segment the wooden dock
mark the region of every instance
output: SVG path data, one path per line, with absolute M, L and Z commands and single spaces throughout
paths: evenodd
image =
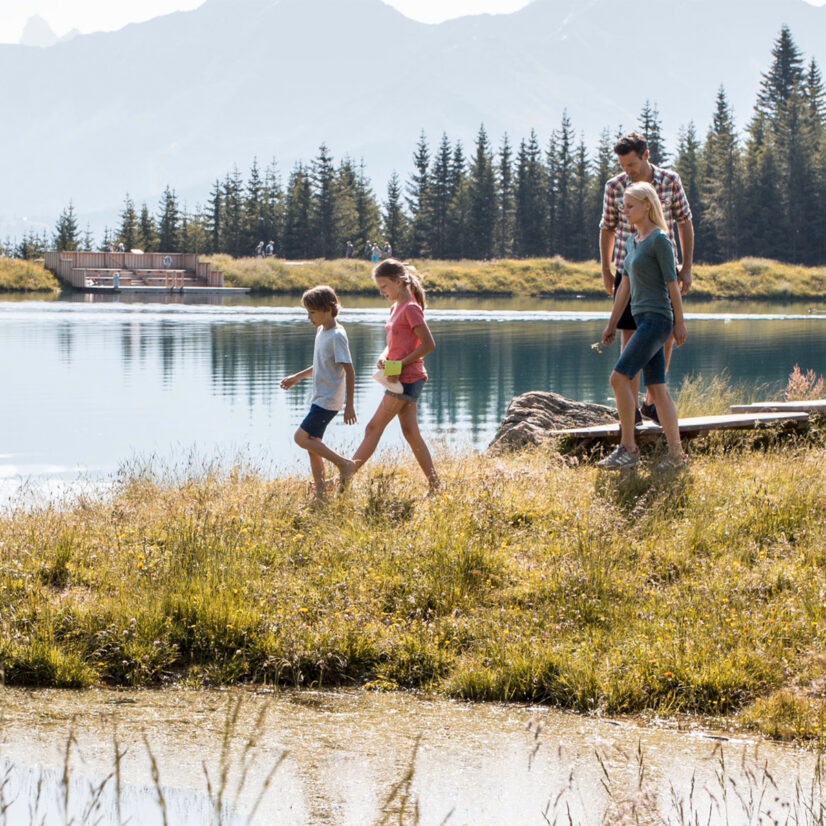
M 45 267 L 61 279 L 80 291 L 108 293 L 114 292 L 131 293 L 151 292 L 246 293 L 246 289 L 224 287 L 224 272 L 213 269 L 210 262 L 201 262 L 197 254 L 184 253 L 100 252 L 70 251 L 50 251 L 45 253 Z
M 682 418 L 678 420 L 681 437 L 692 438 L 712 431 L 756 429 L 775 425 L 779 425 L 789 429 L 802 429 L 808 425 L 809 413 L 798 408 L 787 412 L 734 413 L 725 415 Z M 619 442 L 620 436 L 620 426 L 618 422 L 588 427 L 557 430 L 550 431 L 550 435 L 577 439 L 586 444 L 600 441 Z M 662 428 L 654 422 L 646 421 L 634 429 L 638 442 L 650 441 L 662 434 Z

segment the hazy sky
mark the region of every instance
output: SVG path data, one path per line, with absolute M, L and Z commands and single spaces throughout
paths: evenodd
M 148 20 L 159 15 L 179 10 L 191 10 L 203 4 L 204 0 L 0 0 L 0 43 L 19 43 L 24 24 L 31 15 L 39 14 L 60 37 L 74 28 L 86 33 L 94 31 L 118 29 L 129 23 Z M 512 12 L 527 5 L 530 0 L 388 0 L 390 4 L 410 18 L 431 23 L 467 14 Z M 826 4 L 826 0 L 815 1 Z

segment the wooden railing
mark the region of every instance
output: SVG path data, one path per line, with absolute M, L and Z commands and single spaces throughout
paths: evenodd
M 188 281 L 195 281 L 210 287 L 224 287 L 224 275 L 222 271 L 214 270 L 209 262 L 200 262 L 197 253 L 161 253 L 50 251 L 45 253 L 45 266 L 56 275 L 76 288 L 81 289 L 97 285 L 88 283 L 92 277 L 100 284 L 100 279 L 106 279 L 106 286 L 115 272 L 120 273 L 122 284 L 149 283 L 141 274 L 158 283 L 162 277 L 164 289 L 182 289 Z

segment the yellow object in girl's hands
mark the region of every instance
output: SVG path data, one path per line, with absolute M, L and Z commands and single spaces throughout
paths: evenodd
M 385 360 L 385 368 L 384 370 L 385 376 L 396 376 L 401 375 L 402 369 L 402 362 L 399 360 Z

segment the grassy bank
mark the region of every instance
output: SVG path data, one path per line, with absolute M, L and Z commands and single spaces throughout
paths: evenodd
M 599 266 L 596 262 L 575 263 L 556 258 L 546 259 L 479 261 L 413 261 L 428 290 L 442 294 L 499 295 L 578 295 L 594 297 L 605 296 Z M 714 266 L 699 265 L 695 267 L 692 295 L 698 298 L 715 299 L 826 300 L 826 267 L 807 268 L 761 259 L 743 259 Z M 215 256 L 210 260 L 225 272 L 228 285 L 246 287 L 256 292 L 297 293 L 321 283 L 328 283 L 341 293 L 372 293 L 375 289 L 370 277 L 372 264 L 361 260 L 312 261 L 297 265 L 274 259 L 243 258 L 233 259 L 227 256 Z
M 0 292 L 58 292 L 60 288 L 59 281 L 44 266 L 42 261 L 25 261 L 14 259 L 0 258 Z
M 72 504 L 15 510 L 0 517 L 0 655 L 7 684 L 60 686 L 266 683 L 296 686 L 364 685 L 377 688 L 425 688 L 458 698 L 541 702 L 588 713 L 691 712 L 739 720 L 779 738 L 820 738 L 823 732 L 826 685 L 826 550 L 821 539 L 826 511 L 826 449 L 811 441 L 754 450 L 726 441 L 694 457 L 688 474 L 662 478 L 646 469 L 627 477 L 599 473 L 592 464 L 540 450 L 514 456 L 440 457 L 445 492 L 426 500 L 419 472 L 408 464 L 373 466 L 343 495 L 319 510 L 310 508 L 306 478 L 267 479 L 252 470 L 197 469 L 167 477 L 135 469 L 124 472 L 112 496 L 88 496 Z

